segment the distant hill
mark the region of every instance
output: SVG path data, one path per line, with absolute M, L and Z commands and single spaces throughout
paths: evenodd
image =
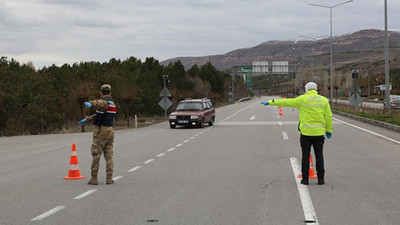
M 316 40 L 287 40 L 283 41 L 277 40 L 264 42 L 254 47 L 234 50 L 222 55 L 215 55 L 199 57 L 179 57 L 166 60 L 160 63 L 164 65 L 180 60 L 187 70 L 196 64 L 200 66 L 208 62 L 210 62 L 221 71 L 225 70 L 238 65 L 252 65 L 252 61 L 288 61 L 292 64 L 297 64 L 310 57 L 314 56 L 323 67 L 329 66 L 330 44 L 330 37 Z M 362 30 L 352 33 L 333 37 L 333 59 L 335 68 L 349 64 L 370 62 L 369 63 L 379 62 L 384 59 L 384 30 L 369 29 L 367 30 Z M 388 36 L 389 38 L 390 56 L 391 60 L 400 56 L 400 32 L 390 31 Z M 306 60 L 308 64 L 311 60 Z

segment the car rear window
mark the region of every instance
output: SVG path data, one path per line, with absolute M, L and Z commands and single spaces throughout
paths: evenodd
M 202 103 L 200 102 L 182 102 L 178 105 L 177 110 L 178 111 L 198 111 L 202 110 Z

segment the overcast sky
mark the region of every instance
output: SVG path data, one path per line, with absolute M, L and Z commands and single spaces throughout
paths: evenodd
M 124 60 L 131 56 L 138 58 L 144 61 L 146 57 L 153 57 L 160 61 L 181 56 L 201 56 L 223 54 L 236 49 L 252 47 L 270 40 L 290 40 L 305 39 L 298 36 L 316 37 L 329 34 L 329 9 L 310 5 L 310 3 L 331 6 L 345 2 L 345 0 L 198 0 L 28 0 L 0 0 L 0 55 L 24 63 L 32 61 L 37 68 L 45 66 L 68 64 L 85 61 L 107 62 L 112 58 Z M 384 0 L 354 0 L 353 2 L 333 8 L 333 36 L 350 33 L 363 29 L 384 29 Z M 400 30 L 400 0 L 388 0 L 388 29 L 393 30 Z

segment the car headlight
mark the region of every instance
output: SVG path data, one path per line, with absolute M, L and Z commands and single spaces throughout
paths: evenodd
M 199 116 L 191 116 L 191 119 L 199 119 Z
M 176 116 L 175 115 L 171 115 L 170 114 L 169 119 L 176 119 Z

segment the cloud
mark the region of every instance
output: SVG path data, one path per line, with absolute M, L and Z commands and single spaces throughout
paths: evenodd
M 314 37 L 329 34 L 329 9 L 308 5 L 312 3 L 334 5 L 339 2 L 335 0 L 287 0 L 275 1 L 255 0 L 251 1 L 237 0 L 133 0 L 117 0 L 113 1 L 99 0 L 2 0 L 0 4 L 0 51 L 3 55 L 23 62 L 31 61 L 39 67 L 84 61 L 107 61 L 112 58 L 125 59 L 132 56 L 142 59 L 153 57 L 161 61 L 170 58 L 182 56 L 199 56 L 221 54 L 240 48 L 251 47 L 270 40 L 298 39 L 302 35 Z M 369 28 L 383 29 L 383 2 L 374 0 L 355 0 L 349 3 L 333 9 L 333 35 L 339 35 Z M 388 5 L 389 29 L 400 29 L 399 20 L 400 2 L 390 1 Z

